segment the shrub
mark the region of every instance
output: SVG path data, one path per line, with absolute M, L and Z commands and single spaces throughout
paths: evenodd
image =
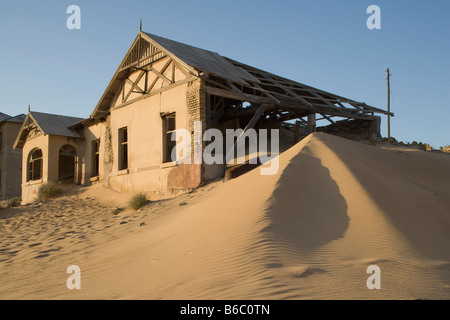
M 37 196 L 39 201 L 44 201 L 54 197 L 62 193 L 62 189 L 57 183 L 53 182 L 50 182 L 43 185 L 39 188 Z
M 132 209 L 137 210 L 143 207 L 148 201 L 147 196 L 146 194 L 141 192 L 136 194 L 130 199 L 129 204 Z
M 6 206 L 7 208 L 11 208 L 20 206 L 21 202 L 21 197 L 16 197 L 11 199 L 10 199 L 6 202 Z

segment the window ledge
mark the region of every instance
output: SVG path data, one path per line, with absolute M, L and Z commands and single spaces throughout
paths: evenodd
M 117 176 L 124 175 L 126 175 L 130 173 L 129 170 L 130 169 L 122 169 L 124 170 L 120 170 L 117 172 Z
M 29 186 L 41 184 L 43 183 L 43 179 L 38 179 L 40 180 L 34 180 L 26 182 L 23 186 Z
M 168 168 L 178 166 L 178 163 L 176 162 L 165 162 L 167 163 L 162 163 L 160 166 L 160 168 Z

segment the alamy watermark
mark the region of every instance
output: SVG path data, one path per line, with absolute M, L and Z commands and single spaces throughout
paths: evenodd
M 81 10 L 79 6 L 75 5 L 69 5 L 71 6 L 67 7 L 66 13 L 71 15 L 67 18 L 66 25 L 69 30 L 72 30 L 77 29 L 77 30 L 81 29 Z
M 369 290 L 377 289 L 381 289 L 381 270 L 379 266 L 375 265 L 370 265 L 365 272 L 372 275 L 367 278 L 366 285 Z
M 379 6 L 375 5 L 371 5 L 367 8 L 366 12 L 367 14 L 371 14 L 368 18 L 366 22 L 366 25 L 369 30 L 372 30 L 377 29 L 377 30 L 381 29 L 381 10 Z
M 81 289 L 81 270 L 79 266 L 75 265 L 71 265 L 67 267 L 66 273 L 71 274 L 68 278 L 66 282 L 66 285 L 69 290 L 77 289 Z

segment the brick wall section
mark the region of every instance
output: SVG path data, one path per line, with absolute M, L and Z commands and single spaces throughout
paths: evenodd
M 201 151 L 205 147 L 202 140 L 203 133 L 206 129 L 206 95 L 204 82 L 201 78 L 188 84 L 186 100 L 189 117 L 189 130 L 191 133 L 191 154 L 194 155 L 194 147 L 197 143 Z M 203 178 L 203 168 L 202 164 L 193 164 L 182 164 L 171 170 L 168 177 L 167 184 L 167 189 L 178 189 L 195 188 L 202 184 Z M 194 133 L 195 129 L 196 121 L 202 121 L 201 134 L 196 137 Z
M 111 124 L 111 120 L 110 116 L 109 116 L 106 121 L 105 127 L 104 146 L 104 154 L 103 159 L 104 163 L 113 163 L 113 159 L 114 157 L 113 152 L 112 141 Z
M 192 154 L 194 154 L 194 144 L 201 144 L 202 148 L 201 149 L 205 147 L 202 141 L 202 136 L 206 128 L 206 94 L 204 81 L 201 79 L 197 80 L 189 83 L 187 93 L 187 104 L 189 115 L 189 130 L 191 133 L 192 144 L 191 147 Z M 194 135 L 195 125 L 195 121 L 202 121 L 202 134 L 199 139 L 195 139 Z

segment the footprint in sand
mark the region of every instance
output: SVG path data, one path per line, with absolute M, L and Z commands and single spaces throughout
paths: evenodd
M 33 247 L 41 245 L 43 243 L 37 242 L 39 243 L 34 243 L 29 245 L 29 247 Z
M 55 249 L 51 249 L 39 251 L 40 254 L 49 254 L 51 252 L 55 252 L 60 250 L 62 248 L 60 247 L 59 247 Z
M 269 263 L 271 264 L 267 264 L 266 267 L 267 268 L 282 268 L 284 265 L 280 263 Z
M 326 270 L 321 268 L 305 267 L 301 267 L 299 268 L 295 268 L 297 269 L 290 271 L 292 272 L 292 276 L 296 278 L 306 278 L 312 275 L 325 273 L 327 272 Z

